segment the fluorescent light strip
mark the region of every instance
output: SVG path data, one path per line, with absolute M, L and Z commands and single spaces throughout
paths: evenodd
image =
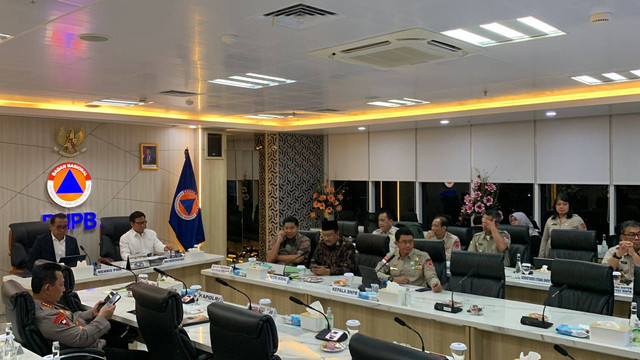
M 284 83 L 292 83 L 297 81 L 293 80 L 292 80 L 274 77 L 259 74 L 251 73 L 246 73 L 245 75 L 249 76 L 262 78 L 270 80 L 272 80 Z
M 213 80 L 209 80 L 208 82 L 225 85 L 238 87 L 245 88 L 256 89 L 264 87 L 260 85 L 259 85 L 240 82 L 222 79 L 217 79 Z
M 519 40 L 528 38 L 530 37 L 520 32 L 498 23 L 494 22 L 488 24 L 480 25 L 480 27 L 498 34 L 513 40 Z
M 532 16 L 520 18 L 516 20 L 536 29 L 550 35 L 559 35 L 565 33 L 556 28 Z
M 576 77 L 571 77 L 572 79 L 583 83 L 589 85 L 601 84 L 603 82 L 599 80 L 590 76 L 574 76 Z
M 123 101 L 119 101 L 108 99 L 105 99 L 101 100 L 97 100 L 89 102 L 89 104 L 99 105 L 114 106 L 121 106 L 125 107 L 138 105 L 138 103 L 136 102 Z
M 629 71 L 635 75 L 640 77 L 640 69 L 636 69 L 638 70 L 631 70 Z
M 391 99 L 393 100 L 387 100 L 388 102 L 395 103 L 403 105 L 415 105 L 416 103 L 411 101 L 401 100 Z
M 228 77 L 231 79 L 240 80 L 251 82 L 259 83 L 260 84 L 264 84 L 270 86 L 274 86 L 279 85 L 279 83 L 271 81 L 262 80 L 249 78 L 248 77 L 238 76 L 232 76 Z
M 371 105 L 387 107 L 397 107 L 401 106 L 401 105 L 393 103 L 380 101 L 375 101 L 377 102 L 372 102 L 366 103 L 370 105 Z
M 12 37 L 11 35 L 0 33 L 0 40 L 4 40 Z
M 414 102 L 417 104 L 427 104 L 431 103 L 429 101 L 425 101 L 416 99 L 408 98 L 407 99 L 406 97 L 402 99 L 409 101 Z
M 611 73 L 603 73 L 602 76 L 604 76 L 612 80 L 617 81 L 626 81 L 630 80 L 628 79 L 623 76 L 619 74 L 614 72 L 609 72 Z
M 496 43 L 496 41 L 487 38 L 470 32 L 466 30 L 462 29 L 451 30 L 442 32 L 443 35 L 449 36 L 457 39 L 463 41 L 476 45 L 481 46 L 488 46 Z
M 246 118 L 265 119 L 280 119 L 284 118 L 283 116 L 266 114 L 259 114 L 257 115 L 251 115 L 245 116 Z

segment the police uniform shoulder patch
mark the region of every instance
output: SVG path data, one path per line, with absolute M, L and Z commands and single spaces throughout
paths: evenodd
M 53 323 L 55 324 L 62 325 L 70 327 L 71 325 L 69 321 L 64 314 L 61 313 L 54 318 Z
M 582 222 L 581 225 L 580 225 L 583 230 L 586 230 L 586 226 L 584 222 Z
M 430 259 L 426 261 L 426 266 L 432 268 L 434 267 L 433 263 L 431 259 Z
M 455 249 L 459 249 L 460 247 L 460 243 L 459 241 L 455 241 L 453 245 L 454 250 Z

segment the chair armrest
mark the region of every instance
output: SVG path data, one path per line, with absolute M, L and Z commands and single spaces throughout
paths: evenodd
M 13 242 L 11 252 L 11 265 L 19 269 L 24 269 L 31 270 L 28 269 L 29 255 L 25 247 L 21 243 Z
M 76 357 L 89 358 L 102 359 L 106 359 L 105 351 L 93 348 L 68 348 L 60 351 L 60 359 L 68 359 Z

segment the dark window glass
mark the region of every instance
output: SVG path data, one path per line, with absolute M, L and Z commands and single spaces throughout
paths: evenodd
M 640 186 L 624 185 L 615 185 L 616 217 L 616 224 L 619 224 L 625 221 L 630 220 L 640 221 Z
M 258 180 L 247 180 L 245 181 L 227 180 L 227 241 L 228 253 L 236 253 L 242 250 L 243 246 L 248 247 L 253 246 L 254 248 L 258 247 L 258 220 L 258 197 L 256 192 Z
M 444 183 L 421 183 L 422 191 L 422 221 L 423 227 L 428 229 L 435 216 L 440 215 L 449 215 L 452 225 L 459 223 L 459 217 L 464 198 L 469 192 L 470 187 L 469 183 L 454 183 L 451 187 L 447 187 Z
M 570 205 L 574 213 L 579 215 L 585 222 L 587 229 L 592 230 L 597 230 L 599 240 L 603 234 L 609 235 L 608 212 L 608 185 L 578 185 L 554 184 L 540 185 L 540 194 L 542 218 L 540 226 L 542 231 L 544 225 L 549 217 L 553 214 L 552 206 L 556 196 L 561 193 L 567 194 L 571 200 Z
M 396 215 L 396 220 L 403 221 L 418 221 L 415 208 L 415 182 L 397 182 L 383 181 L 385 182 L 376 181 L 374 183 L 375 211 L 378 212 L 382 208 L 391 210 Z
M 533 218 L 534 204 L 533 184 L 501 183 L 499 187 L 498 201 L 499 207 L 503 214 L 502 224 L 509 224 L 509 215 L 515 212 L 524 212 L 529 218 Z
M 367 209 L 368 193 L 366 181 L 334 181 L 334 186 L 337 190 L 341 187 L 345 188 L 344 197 L 342 202 L 343 210 L 338 215 L 339 220 L 358 221 L 359 224 L 363 225 L 368 212 Z

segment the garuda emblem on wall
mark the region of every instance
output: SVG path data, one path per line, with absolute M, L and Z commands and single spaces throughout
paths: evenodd
M 76 131 L 72 129 L 66 130 L 62 125 L 57 132 L 56 139 L 58 146 L 54 147 L 54 150 L 58 152 L 61 155 L 67 157 L 74 157 L 85 151 L 86 151 L 86 147 L 80 147 L 85 138 L 85 134 L 83 129 Z

